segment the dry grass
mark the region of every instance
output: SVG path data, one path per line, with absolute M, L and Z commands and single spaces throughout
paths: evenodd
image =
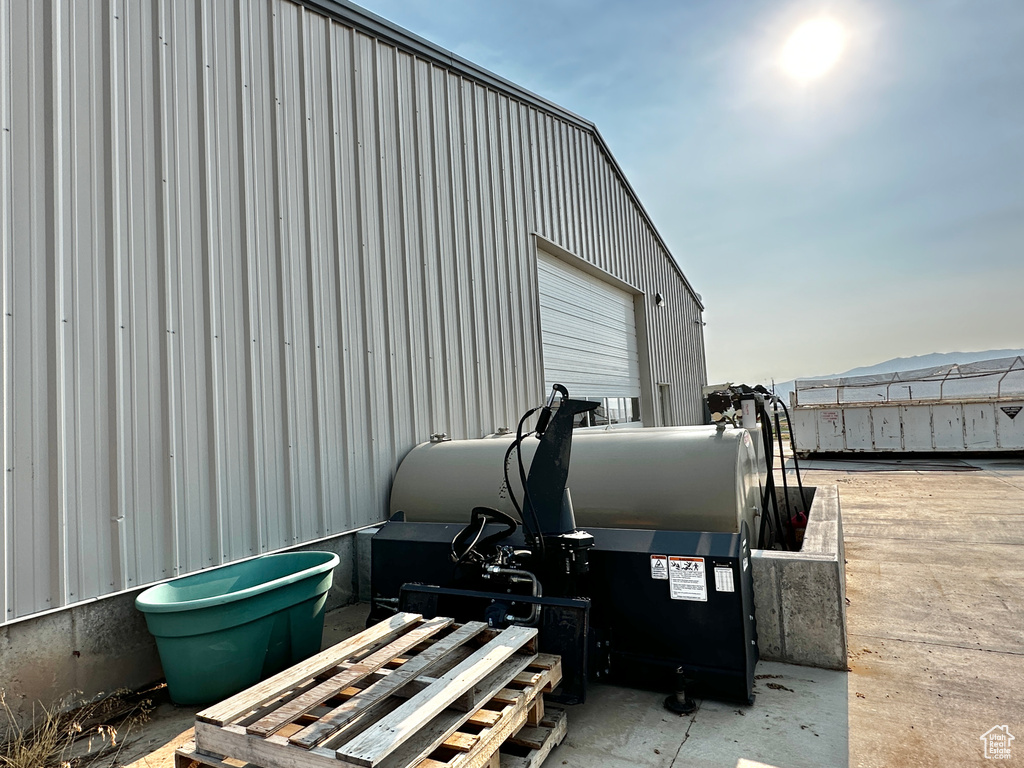
M 99 768 L 106 765 L 114 765 L 127 737 L 134 727 L 148 720 L 152 706 L 149 700 L 127 691 L 118 691 L 111 695 L 92 702 L 82 702 L 76 693 L 67 694 L 48 706 L 40 702 L 33 705 L 31 720 L 26 724 L 20 722 L 8 702 L 5 691 L 0 690 L 0 712 L 6 719 L 6 724 L 0 723 L 0 768 Z

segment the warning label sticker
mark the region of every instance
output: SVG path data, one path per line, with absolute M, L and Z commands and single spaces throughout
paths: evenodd
M 704 559 L 697 557 L 668 556 L 670 591 L 670 596 L 672 600 L 707 601 L 707 590 Z
M 650 565 L 651 569 L 651 578 L 657 580 L 668 580 L 668 573 L 667 556 L 661 555 L 651 555 L 651 561 Z
M 730 567 L 720 567 L 716 566 L 714 570 L 716 591 L 721 592 L 735 592 L 734 576 Z
M 1015 418 L 1022 409 L 1022 406 L 1004 406 L 1000 409 L 1012 420 L 1016 419 Z

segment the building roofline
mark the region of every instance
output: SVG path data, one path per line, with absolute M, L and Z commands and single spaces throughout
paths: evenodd
M 347 0 L 295 0 L 300 4 L 376 37 L 383 38 L 402 50 L 465 75 L 497 91 L 504 93 L 575 125 L 591 133 L 665 253 L 670 263 L 702 311 L 704 307 L 703 302 L 686 277 L 617 161 L 594 123 L 498 75 Z

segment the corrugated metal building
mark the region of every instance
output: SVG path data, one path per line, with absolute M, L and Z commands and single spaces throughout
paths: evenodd
M 2 259 L 3 514 L 0 595 L 4 623 L 229 561 L 353 531 L 384 518 L 393 471 L 405 452 L 434 432 L 473 438 L 508 425 L 544 395 L 546 379 L 566 379 L 575 394 L 609 398 L 609 411 L 627 419 L 637 407 L 645 425 L 698 423 L 705 373 L 700 303 L 592 124 L 353 6 L 328 0 L 45 2 L 6 0 L 0 7 L 0 248 Z

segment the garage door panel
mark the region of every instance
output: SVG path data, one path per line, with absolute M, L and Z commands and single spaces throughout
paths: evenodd
M 594 342 L 604 344 L 612 344 L 621 345 L 624 334 L 629 332 L 629 325 L 624 322 L 615 323 L 608 318 L 595 315 L 588 315 L 584 313 L 575 314 L 562 308 L 552 310 L 543 318 L 546 323 L 545 332 L 550 333 L 553 337 L 562 336 L 571 336 L 578 343 Z M 581 330 L 585 330 L 586 334 L 583 338 L 576 335 Z
M 602 326 L 622 331 L 636 328 L 631 300 L 629 306 L 623 305 L 620 297 L 610 297 L 606 294 L 595 293 L 584 296 L 569 296 L 562 293 L 548 296 L 553 301 L 546 306 L 553 316 L 570 319 L 585 318 Z M 553 302 L 557 297 L 557 303 Z
M 557 382 L 565 385 L 574 395 L 593 397 L 640 397 L 640 379 L 633 295 L 540 251 L 538 255 L 538 271 L 545 378 L 548 387 Z

